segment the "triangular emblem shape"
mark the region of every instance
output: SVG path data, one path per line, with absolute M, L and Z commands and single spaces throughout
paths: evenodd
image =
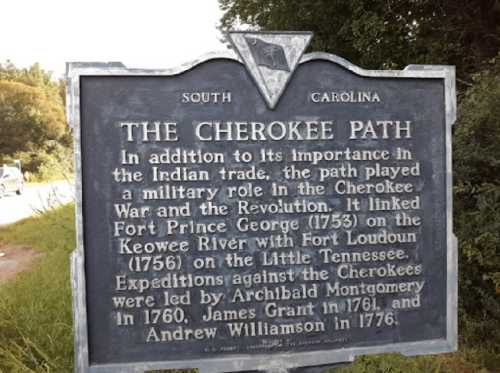
M 239 54 L 245 65 L 248 71 L 253 78 L 265 100 L 269 108 L 274 109 L 286 87 L 313 35 L 311 32 L 251 32 L 235 31 L 229 33 L 229 39 L 235 49 Z

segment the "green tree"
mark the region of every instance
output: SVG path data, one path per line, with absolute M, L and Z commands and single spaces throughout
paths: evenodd
M 366 68 L 400 68 L 414 63 L 452 64 L 458 67 L 459 76 L 465 79 L 470 74 L 476 71 L 489 59 L 496 55 L 500 47 L 500 1 L 496 0 L 298 0 L 219 0 L 220 6 L 224 13 L 221 22 L 221 30 L 226 31 L 241 24 L 246 24 L 262 30 L 307 30 L 315 33 L 310 49 L 334 53 Z
M 48 96 L 42 89 L 17 82 L 0 80 L 0 156 L 2 161 L 14 158 L 19 154 L 27 154 L 34 155 L 41 151 L 48 150 L 50 141 L 58 141 L 67 147 L 70 143 L 63 108 L 61 103 Z M 34 164 L 29 167 L 30 171 L 34 171 Z
M 64 165 L 63 169 L 71 170 L 70 164 L 62 161 L 69 159 L 68 155 L 71 150 L 72 137 L 69 129 L 65 123 L 64 112 L 65 92 L 63 79 L 53 80 L 51 73 L 42 69 L 38 63 L 28 68 L 18 68 L 8 61 L 0 66 L 0 162 L 10 162 L 14 159 L 20 159 L 24 170 L 34 174 L 35 179 L 43 179 L 50 178 L 50 173 L 54 173 L 53 177 L 56 177 L 56 165 Z
M 455 230 L 460 240 L 460 303 L 465 312 L 463 322 L 471 343 L 481 343 L 485 339 L 497 341 L 491 346 L 500 347 L 500 298 L 498 293 L 500 289 L 500 107 L 500 55 L 491 61 L 489 67 L 473 76 L 473 85 L 466 93 L 461 101 L 458 121 L 455 126 L 454 141 L 455 211 Z

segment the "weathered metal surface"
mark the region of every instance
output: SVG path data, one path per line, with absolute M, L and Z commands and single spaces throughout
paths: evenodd
M 272 112 L 257 94 L 239 58 L 228 52 L 210 55 L 176 69 L 164 70 L 128 69 L 120 64 L 73 63 L 68 65 L 68 91 L 67 108 L 69 121 L 74 130 L 75 138 L 77 247 L 72 256 L 73 305 L 75 329 L 75 364 L 77 372 L 138 372 L 166 368 L 198 368 L 203 372 L 268 371 L 352 361 L 356 355 L 391 351 L 411 355 L 454 351 L 457 343 L 457 248 L 452 226 L 451 127 L 456 117 L 454 68 L 449 66 L 410 66 L 401 71 L 382 71 L 364 70 L 334 55 L 314 52 L 303 57 L 279 103 Z M 298 93 L 301 87 L 328 87 L 332 85 L 371 87 L 387 94 L 393 106 L 373 109 L 382 112 L 406 112 L 432 124 L 429 137 L 423 137 L 415 143 L 415 152 L 430 152 L 437 172 L 425 174 L 426 181 L 435 183 L 437 195 L 433 210 L 425 213 L 427 222 L 445 221 L 445 227 L 435 227 L 433 245 L 446 248 L 443 259 L 432 257 L 428 267 L 434 268 L 427 277 L 435 288 L 430 296 L 435 307 L 437 319 L 431 322 L 432 328 L 411 329 L 411 335 L 395 336 L 383 330 L 362 343 L 332 344 L 325 343 L 311 348 L 278 347 L 267 352 L 247 353 L 204 353 L 193 344 L 179 349 L 172 347 L 165 353 L 165 347 L 133 346 L 134 334 L 119 334 L 106 326 L 111 319 L 103 301 L 109 292 L 110 275 L 105 271 L 114 269 L 110 249 L 102 248 L 106 254 L 102 257 L 96 256 L 96 248 L 110 241 L 106 220 L 99 228 L 99 220 L 108 215 L 113 192 L 110 186 L 106 185 L 104 176 L 122 144 L 102 124 L 132 117 L 165 117 L 166 113 L 175 113 L 189 122 L 203 116 L 225 119 L 252 118 L 252 113 L 258 113 L 259 118 L 294 117 L 316 118 L 331 115 L 327 106 L 303 109 L 308 104 Z M 170 92 L 159 88 L 170 81 L 186 90 L 196 89 L 201 81 L 210 86 L 230 87 L 242 97 L 231 110 L 194 108 L 192 112 L 183 112 L 173 103 L 167 103 Z M 336 107 L 335 118 L 350 118 L 357 109 Z M 113 92 L 132 92 L 138 84 L 141 88 L 138 94 L 116 96 Z M 419 108 L 425 107 L 425 115 L 410 108 L 419 99 Z M 81 122 L 83 111 L 87 121 L 84 129 Z M 81 96 L 81 89 L 86 90 L 87 96 Z M 427 97 L 418 95 L 425 90 Z M 447 321 L 441 323 L 444 314 Z
M 274 108 L 277 104 L 300 60 L 312 37 L 312 33 L 308 32 L 231 32 L 228 36 L 234 48 L 239 54 L 244 62 L 247 69 L 254 80 L 259 90 L 270 108 Z M 276 64 L 280 59 L 285 60 L 280 63 Z

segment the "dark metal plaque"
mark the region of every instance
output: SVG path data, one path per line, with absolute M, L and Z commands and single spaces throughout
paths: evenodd
M 289 369 L 350 361 L 359 354 L 395 351 L 409 355 L 450 351 L 456 348 L 456 246 L 451 223 L 451 126 L 454 120 L 454 69 L 447 66 L 412 66 L 402 71 L 365 71 L 333 55 L 314 53 L 300 57 L 308 42 L 298 34 L 232 35 L 241 59 L 229 53 L 210 56 L 178 70 L 130 70 L 119 64 L 69 64 L 68 113 L 76 139 L 78 247 L 72 261 L 77 370 L 82 372 L 141 371 L 164 368 L 197 368 L 207 372 Z M 288 43 L 299 43 L 302 49 L 297 53 Z M 258 37 L 257 44 L 240 44 Z

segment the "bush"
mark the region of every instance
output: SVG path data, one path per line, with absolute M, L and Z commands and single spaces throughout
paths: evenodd
M 15 160 L 20 160 L 23 173 L 27 182 L 40 182 L 45 181 L 67 179 L 71 177 L 73 173 L 73 153 L 71 148 L 63 145 L 56 141 L 48 141 L 37 151 L 16 152 L 12 157 L 5 157 L 3 162 L 11 163 Z
M 500 56 L 492 61 L 488 69 L 474 76 L 474 85 L 466 92 L 459 107 L 459 118 L 455 126 L 454 141 L 454 175 L 455 179 L 454 198 L 454 215 L 455 231 L 459 240 L 459 298 L 461 313 L 461 337 L 468 345 L 487 344 L 489 349 L 499 353 L 500 347 L 500 251 Z

